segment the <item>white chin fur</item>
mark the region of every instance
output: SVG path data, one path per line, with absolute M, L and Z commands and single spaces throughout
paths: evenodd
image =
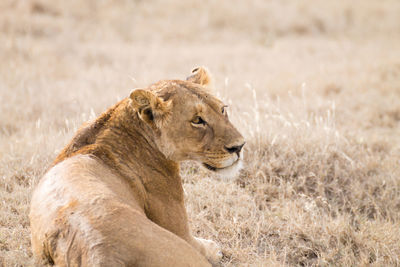
M 232 180 L 238 176 L 239 172 L 243 167 L 243 161 L 240 159 L 233 164 L 231 166 L 220 169 L 216 169 L 216 170 L 211 172 L 218 174 L 219 177 L 223 180 L 228 181 Z

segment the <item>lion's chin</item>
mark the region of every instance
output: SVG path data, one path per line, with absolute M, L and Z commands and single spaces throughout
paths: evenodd
M 209 165 L 205 163 L 202 164 L 205 168 L 213 172 L 218 174 L 219 176 L 225 180 L 230 180 L 236 177 L 243 166 L 243 162 L 241 159 L 237 159 L 232 165 L 222 168 L 217 168 Z

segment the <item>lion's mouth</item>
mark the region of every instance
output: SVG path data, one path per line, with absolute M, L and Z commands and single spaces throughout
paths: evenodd
M 219 172 L 217 171 L 228 169 L 232 167 L 237 164 L 240 160 L 239 157 L 234 163 L 228 166 L 220 168 L 212 166 L 206 163 L 202 163 L 205 168 L 214 172 Z
M 242 168 L 243 164 L 243 161 L 239 158 L 230 165 L 219 168 L 203 162 L 202 165 L 202 166 L 216 174 L 221 178 L 226 179 L 230 179 L 237 176 L 237 175 Z
M 205 163 L 203 163 L 203 166 L 207 168 L 207 169 L 213 171 L 215 171 L 219 168 L 217 168 Z

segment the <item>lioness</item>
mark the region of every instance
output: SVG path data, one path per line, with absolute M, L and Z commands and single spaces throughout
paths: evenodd
M 230 122 L 224 104 L 212 95 L 207 87 L 211 79 L 204 68 L 196 68 L 187 80 L 160 81 L 146 89 L 136 89 L 128 97 L 109 109 L 95 120 L 83 126 L 56 159 L 53 166 L 41 180 L 33 194 L 30 213 L 33 252 L 37 263 L 61 266 L 207 266 L 220 260 L 221 254 L 217 245 L 212 241 L 196 238 L 190 234 L 184 202 L 184 196 L 179 169 L 179 162 L 185 160 L 200 161 L 207 169 L 217 172 L 240 168 L 241 155 L 244 139 Z

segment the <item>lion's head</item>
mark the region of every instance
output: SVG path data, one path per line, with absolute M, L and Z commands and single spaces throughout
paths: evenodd
M 170 81 L 162 81 L 153 85 L 148 89 L 137 89 L 132 92 L 130 97 L 133 108 L 137 111 L 139 118 L 149 125 L 157 134 L 156 142 L 161 152 L 168 158 L 175 161 L 192 160 L 200 162 L 209 170 L 220 173 L 240 170 L 242 157 L 242 149 L 245 143 L 243 138 L 229 120 L 225 104 L 211 94 L 209 89 L 210 77 L 207 71 L 203 68 L 197 68 L 192 71 L 192 75 L 185 81 L 176 80 Z

